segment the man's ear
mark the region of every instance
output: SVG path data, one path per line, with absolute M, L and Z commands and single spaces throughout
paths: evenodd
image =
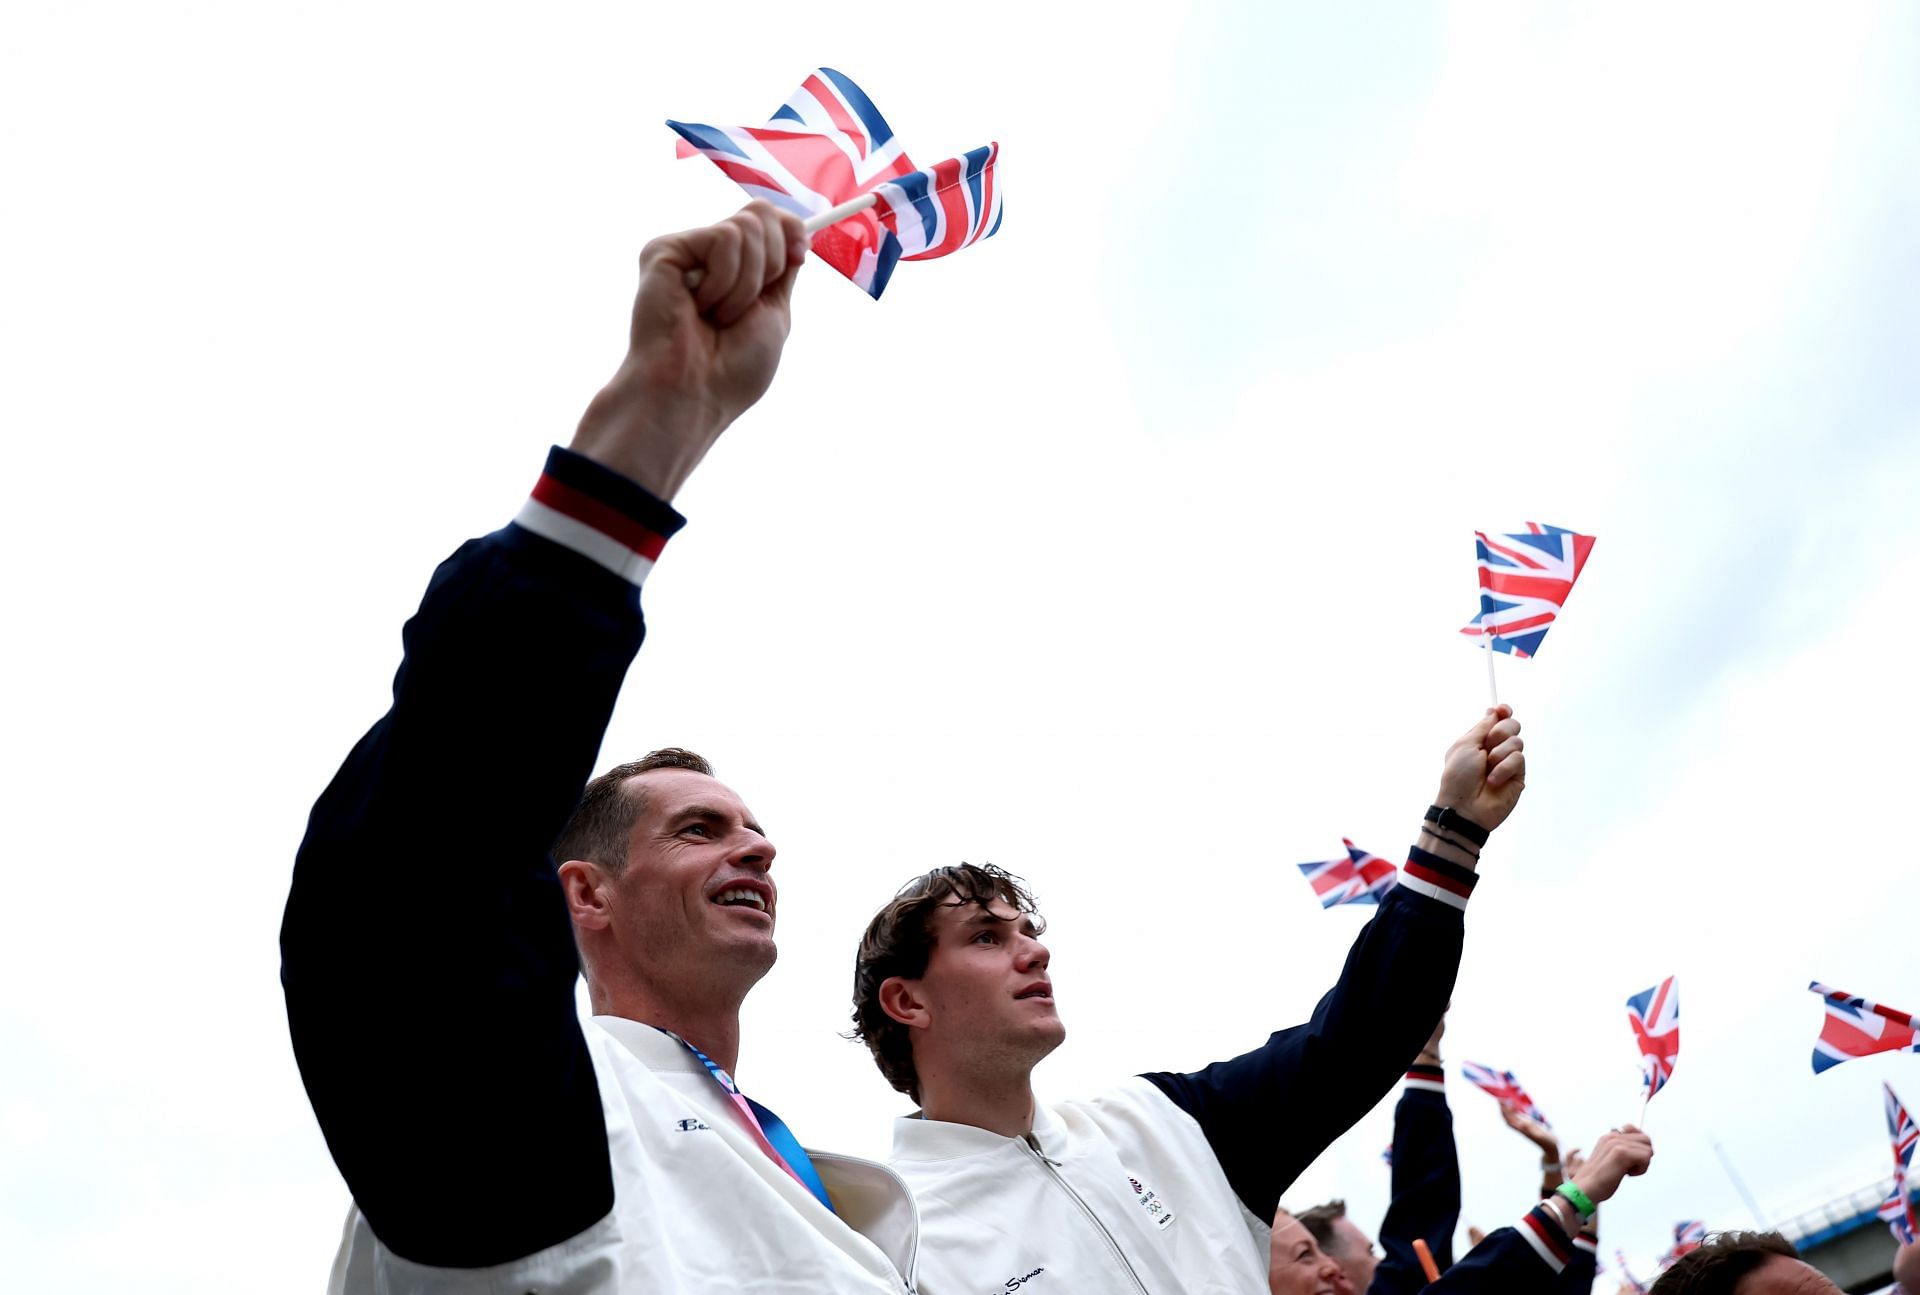
M 593 861 L 574 859 L 560 864 L 557 871 L 569 915 L 574 925 L 580 929 L 605 929 L 610 923 L 610 913 L 605 894 L 606 875 Z
M 878 1001 L 881 1008 L 891 1019 L 912 1028 L 924 1028 L 931 1024 L 932 1012 L 920 994 L 919 981 L 896 976 L 883 981 L 878 991 Z

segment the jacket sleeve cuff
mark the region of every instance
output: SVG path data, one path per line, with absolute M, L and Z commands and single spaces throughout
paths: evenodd
M 1413 893 L 1463 911 L 1478 879 L 1476 873 L 1413 845 L 1409 850 L 1407 862 L 1400 874 L 1398 886 Z
M 1438 1066 L 1416 1064 L 1409 1067 L 1405 1076 L 1404 1087 L 1407 1092 L 1420 1091 L 1444 1094 L 1444 1070 Z
M 580 554 L 637 587 L 642 584 L 668 539 L 686 523 L 675 509 L 632 480 L 588 458 L 556 445 L 550 451 L 541 477 L 513 522 L 524 529 Z
M 1534 1207 L 1520 1222 L 1516 1230 L 1536 1254 L 1556 1275 L 1562 1272 L 1572 1256 L 1572 1243 L 1552 1213 L 1543 1203 Z

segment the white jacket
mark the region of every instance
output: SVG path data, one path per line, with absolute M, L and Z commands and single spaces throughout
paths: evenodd
M 414 1264 L 384 1248 L 357 1209 L 351 1211 L 329 1285 L 330 1295 L 585 1295 L 603 1292 L 698 1292 L 702 1295 L 817 1295 L 821 1292 L 897 1295 L 913 1290 L 917 1225 L 913 1201 L 895 1172 L 874 1162 L 808 1150 L 839 1212 L 832 1214 L 755 1144 L 738 1112 L 703 1065 L 674 1039 L 644 1024 L 616 1017 L 597 1017 L 584 1027 L 605 1112 L 615 1189 L 613 1212 L 569 1241 L 516 1261 L 485 1269 L 444 1269 Z
M 1032 1134 L 1011 1139 L 976 1127 L 907 1117 L 896 1121 L 891 1161 L 913 1190 L 922 1215 L 917 1279 L 922 1295 L 974 1295 L 1018 1291 L 1023 1295 L 1176 1295 L 1267 1295 L 1270 1224 L 1252 1215 L 1236 1196 L 1197 1123 L 1150 1082 L 1136 1076 L 1099 1098 L 1037 1106 Z

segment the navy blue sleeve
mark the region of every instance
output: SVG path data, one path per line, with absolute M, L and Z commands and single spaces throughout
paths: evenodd
M 1597 1236 L 1583 1231 L 1573 1242 L 1573 1252 L 1554 1287 L 1555 1295 L 1590 1295 L 1598 1271 L 1597 1248 Z
M 1576 1249 L 1545 1207 L 1537 1206 L 1516 1225 L 1496 1230 L 1455 1264 L 1444 1269 L 1439 1280 L 1425 1287 L 1426 1295 L 1552 1295 L 1572 1261 Z
M 1378 1235 L 1383 1253 L 1367 1295 L 1416 1295 L 1428 1282 L 1412 1243 L 1417 1238 L 1425 1241 L 1442 1272 L 1452 1264 L 1452 1241 L 1460 1209 L 1461 1187 L 1451 1115 L 1443 1089 L 1443 1073 L 1440 1067 L 1415 1065 L 1408 1070 L 1406 1088 L 1396 1106 L 1393 1143 L 1391 1200 Z
M 1260 1048 L 1190 1073 L 1157 1072 L 1144 1076 L 1197 1121 L 1239 1198 L 1256 1217 L 1271 1220 L 1287 1187 L 1323 1151 L 1383 1097 L 1419 1052 L 1450 999 L 1462 947 L 1465 897 L 1474 883 L 1473 873 L 1414 848 L 1402 883 L 1389 892 L 1353 944 L 1337 983 L 1321 998 L 1309 1022 L 1274 1033 Z
M 401 1257 L 436 1267 L 479 1267 L 525 1256 L 579 1233 L 610 1212 L 613 1190 L 601 1103 L 573 998 L 578 958 L 549 850 L 591 772 L 620 685 L 643 636 L 637 586 L 605 565 L 516 523 L 464 545 L 436 570 L 418 611 L 406 626 L 391 708 L 359 741 L 313 808 L 296 860 L 281 932 L 282 979 L 295 1058 L 330 1152 L 375 1234 Z M 677 513 L 624 478 L 556 448 L 537 490 L 632 537 L 648 527 L 661 539 L 681 524 Z M 557 510 L 529 503 L 528 524 Z

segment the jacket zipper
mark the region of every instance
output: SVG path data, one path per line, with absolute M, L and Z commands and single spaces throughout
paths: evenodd
M 1053 1180 L 1078 1206 L 1088 1221 L 1105 1241 L 1114 1258 L 1130 1279 L 1141 1295 L 1151 1295 L 1115 1240 L 1081 1196 L 1076 1192 L 1059 1172 L 1056 1164 L 1042 1153 L 1030 1133 L 1023 1136 L 1022 1144 Z
M 904 1295 L 918 1295 L 916 1286 L 918 1241 L 920 1224 L 917 1200 L 905 1180 L 888 1165 L 858 1157 L 841 1154 L 808 1150 L 808 1155 L 817 1161 L 835 1161 L 854 1164 L 881 1171 L 897 1184 L 909 1207 L 911 1222 L 911 1235 L 906 1272 L 901 1275 Z

